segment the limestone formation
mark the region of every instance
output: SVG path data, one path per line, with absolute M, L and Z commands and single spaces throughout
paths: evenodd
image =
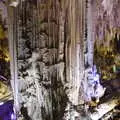
M 107 82 L 104 80 L 110 80 L 116 78 L 115 80 L 119 80 L 115 72 L 119 73 L 119 49 L 117 52 L 116 48 L 119 48 L 119 44 L 120 34 L 119 29 L 120 21 L 119 7 L 120 3 L 119 0 L 48 0 L 2 0 L 1 2 L 6 6 L 8 15 L 7 21 L 8 23 L 8 34 L 9 42 L 11 78 L 11 83 L 13 91 L 15 109 L 18 119 L 31 120 L 97 120 L 115 108 L 119 104 L 118 95 L 114 96 L 112 93 L 108 96 L 109 91 L 108 88 L 112 90 L 113 85 L 116 91 L 120 92 L 116 87 L 116 85 Z M 106 105 L 106 111 L 100 112 L 104 105 Z M 110 99 L 115 96 L 115 100 L 117 103 Z M 106 72 L 110 73 L 107 77 L 105 76 Z M 96 66 L 95 71 L 91 69 Z M 91 109 L 97 111 L 92 113 Z M 112 73 L 109 72 L 113 69 Z

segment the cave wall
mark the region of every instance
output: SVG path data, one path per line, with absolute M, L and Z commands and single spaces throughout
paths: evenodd
M 82 91 L 81 81 L 83 81 L 84 73 L 84 51 L 85 27 L 85 9 L 86 3 L 84 0 L 78 1 L 80 0 L 59 0 L 25 0 L 20 2 L 16 8 L 8 7 L 9 15 L 9 31 L 11 58 L 12 80 L 15 102 L 16 107 L 18 111 L 21 109 L 21 113 L 25 120 L 31 119 L 34 120 L 61 120 L 63 117 L 68 103 L 71 105 L 75 105 L 82 104 L 84 101 Z M 74 119 L 75 119 L 74 115 L 72 116 L 68 115 Z M 65 120 L 68 118 L 64 117 Z
M 100 71 L 102 75 L 102 79 L 106 80 L 110 80 L 115 79 L 117 78 L 116 73 L 113 72 L 113 67 L 115 64 L 116 68 L 119 68 L 119 43 L 120 27 L 120 23 L 119 19 L 120 17 L 120 13 L 118 12 L 120 9 L 118 6 L 120 5 L 120 4 L 119 0 L 114 0 L 116 1 L 110 0 L 111 1 L 103 0 L 102 2 L 102 0 L 95 2 L 97 1 L 93 0 L 92 4 L 93 8 L 93 17 L 94 23 L 93 27 L 94 33 L 94 43 L 95 41 L 94 48 L 94 63 L 98 65 L 99 67 L 99 71 Z

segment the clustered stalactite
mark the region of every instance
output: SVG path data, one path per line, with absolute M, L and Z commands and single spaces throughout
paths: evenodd
M 107 0 L 101 0 L 96 3 L 94 0 L 93 5 L 96 12 L 94 16 L 95 22 L 94 26 L 95 34 L 94 54 L 94 63 L 97 64 L 99 70 L 102 75 L 102 80 L 109 80 L 118 79 L 118 74 L 114 73 L 115 71 L 113 70 L 114 68 L 115 65 L 117 69 L 118 67 L 119 69 L 119 48 L 118 50 L 119 43 L 119 39 L 120 29 L 119 31 L 120 24 L 119 19 L 120 15 L 118 11 L 119 11 L 119 7 L 118 6 L 120 3 L 118 0 L 115 0 L 114 2 L 111 0 L 107 3 Z
M 101 102 L 100 103 L 107 101 L 108 101 L 111 99 L 112 102 L 112 98 L 115 98 L 118 102 L 119 100 L 119 73 L 119 48 L 118 50 L 119 42 L 119 38 L 120 32 L 119 26 L 120 28 L 120 23 L 119 21 L 120 15 L 118 11 L 120 10 L 118 6 L 120 5 L 120 4 L 119 0 L 114 0 L 116 1 L 111 0 L 107 1 L 108 0 L 102 0 L 95 2 L 94 0 L 93 4 L 93 8 L 95 12 L 96 11 L 93 16 L 93 17 L 95 21 L 94 27 L 95 33 L 94 53 L 94 62 L 97 66 L 98 69 L 101 76 L 101 83 L 106 87 L 106 91 L 104 96 L 101 98 Z M 113 111 L 115 111 L 116 107 L 114 110 L 114 107 L 112 111 L 102 117 L 101 119 L 116 119 L 120 116 L 116 113 L 112 112 Z M 118 106 L 119 106 L 119 101 L 118 103 L 113 107 Z
M 118 10 L 114 8 L 115 4 L 109 8 L 115 9 L 116 10 L 111 11 L 111 9 L 107 12 L 107 6 L 105 6 L 106 1 L 98 0 L 57 0 L 21 0 L 18 5 L 18 6 L 14 8 L 8 7 L 9 19 L 9 29 L 10 49 L 12 58 L 11 67 L 11 72 L 13 75 L 12 80 L 12 84 L 14 92 L 15 105 L 20 109 L 21 107 L 21 113 L 25 119 L 40 120 L 59 120 L 64 119 L 64 120 L 84 118 L 89 119 L 88 115 L 94 118 L 94 113 L 86 114 L 88 112 L 83 104 L 84 104 L 85 100 L 85 90 L 88 82 L 86 78 L 88 77 L 86 73 L 87 69 L 93 65 L 93 64 L 97 64 L 95 56 L 93 56 L 96 51 L 94 51 L 94 45 L 98 46 L 104 43 L 109 44 L 105 37 L 106 33 L 110 33 L 112 35 L 117 29 L 114 31 L 113 27 L 118 26 L 119 22 L 116 18 L 114 12 Z M 113 12 L 112 17 L 110 16 L 110 12 Z M 99 109 L 97 109 L 98 113 L 99 115 Z M 114 2 L 117 3 L 117 0 Z M 114 21 L 114 17 L 115 19 L 115 24 Z M 116 106 L 116 103 L 113 105 Z
M 50 0 L 46 1 L 34 0 L 26 0 L 20 2 L 16 8 L 8 8 L 13 11 L 10 15 L 12 14 L 12 19 L 8 18 L 15 24 L 12 24 L 13 35 L 10 39 L 14 41 L 12 46 L 14 46 L 9 49 L 13 49 L 13 47 L 16 47 L 16 53 L 14 52 L 13 56 L 14 56 L 13 60 L 15 60 L 14 54 L 16 54 L 16 71 L 18 75 L 13 78 L 15 82 L 13 87 L 18 90 L 18 95 L 15 96 L 17 102 L 19 102 L 19 107 L 23 110 L 27 110 L 27 114 L 23 114 L 24 118 L 28 117 L 29 119 L 38 120 L 36 119 L 47 120 L 61 120 L 64 115 L 65 109 L 68 103 L 75 105 L 83 103 L 82 92 L 80 94 L 80 85 L 83 77 L 84 63 L 84 56 L 83 51 L 84 41 L 83 43 L 84 37 L 85 26 L 84 24 L 85 8 L 81 5 L 85 5 L 85 1 L 78 1 L 73 0 L 67 1 L 54 1 Z
M 37 79 L 34 77 L 37 77 L 33 75 L 33 82 L 27 85 L 28 86 L 35 87 L 36 91 L 36 96 L 34 96 L 40 105 L 39 107 L 35 109 L 32 111 L 36 111 L 38 109 L 36 116 L 31 112 L 29 115 L 34 119 L 40 119 L 47 120 L 55 118 L 53 119 L 60 119 L 62 116 L 62 112 L 65 106 L 67 97 L 65 94 L 63 86 L 64 76 L 63 78 L 64 70 L 64 42 L 63 38 L 60 39 L 61 36 L 65 36 L 63 34 L 63 23 L 60 21 L 54 16 L 59 16 L 59 14 L 57 15 L 53 9 L 56 9 L 56 11 L 60 11 L 60 9 L 58 5 L 60 4 L 58 1 L 53 3 L 52 1 L 42 1 L 44 2 L 36 1 L 26 1 L 22 3 L 21 3 L 22 8 L 18 8 L 18 10 L 20 9 L 23 11 L 21 16 L 20 17 L 24 20 L 21 20 L 22 24 L 21 29 L 22 27 L 21 35 L 23 35 L 21 38 L 24 40 L 26 48 L 22 45 L 23 49 L 28 49 L 27 51 L 23 50 L 24 54 L 22 54 L 19 50 L 21 49 L 18 49 L 18 53 L 21 53 L 21 55 L 26 55 L 22 59 L 26 60 L 27 54 L 29 55 L 31 54 L 26 52 L 31 52 L 32 54 L 32 51 L 38 52 L 39 56 L 38 61 L 36 58 L 36 64 L 32 61 L 31 64 L 35 64 L 36 69 L 38 70 L 36 74 L 39 74 Z M 39 92 L 41 91 L 46 92 L 46 94 L 42 93 L 40 94 L 43 96 L 39 96 Z M 22 92 L 20 93 L 23 94 L 27 91 L 26 90 Z M 21 70 L 22 75 L 24 75 L 23 70 Z M 37 107 L 37 104 L 35 103 L 34 107 Z M 20 63 L 18 58 L 18 65 Z M 61 29 L 59 25 L 59 24 L 61 24 Z M 18 39 L 21 43 L 22 44 L 21 40 Z M 26 42 L 28 45 L 30 46 L 26 46 Z M 19 66 L 20 70 L 22 66 Z M 41 101 L 42 98 L 45 101 Z M 27 31 L 27 30 L 31 30 L 32 31 Z M 61 70 L 61 73 L 58 71 Z M 30 73 L 25 73 L 26 74 L 30 75 L 28 74 Z M 29 60 L 30 56 L 28 56 Z M 41 114 L 41 116 L 38 115 Z

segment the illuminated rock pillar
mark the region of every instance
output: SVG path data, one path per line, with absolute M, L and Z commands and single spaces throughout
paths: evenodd
M 18 108 L 18 102 L 21 109 L 21 112 L 25 119 L 40 120 L 61 120 L 65 113 L 64 113 L 68 103 L 71 103 L 71 107 L 73 105 L 83 104 L 84 100 L 82 91 L 83 87 L 81 83 L 84 82 L 84 42 L 85 38 L 86 8 L 86 1 L 82 0 L 60 0 L 49 0 L 45 1 L 37 0 L 25 0 L 19 3 L 17 7 L 8 9 L 10 21 L 9 20 L 10 50 L 12 59 L 11 60 L 11 67 L 12 81 L 15 99 L 15 104 Z M 25 111 L 24 114 L 22 111 Z M 72 116 L 73 118 L 76 116 Z

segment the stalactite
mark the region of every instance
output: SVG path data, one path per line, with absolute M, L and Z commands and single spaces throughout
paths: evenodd
M 85 91 L 88 87 L 87 75 L 89 67 L 92 68 L 93 64 L 94 42 L 96 38 L 99 38 L 101 31 L 103 36 L 105 34 L 103 30 L 105 27 L 107 30 L 107 26 L 102 23 L 102 29 L 101 29 L 96 17 L 97 12 L 98 12 L 94 5 L 93 6 L 94 1 L 88 0 L 65 0 L 24 0 L 19 3 L 15 8 L 8 7 L 10 11 L 9 16 L 10 21 L 9 26 L 10 50 L 12 59 L 11 60 L 11 69 L 13 88 L 15 92 L 14 94 L 15 98 L 15 102 L 19 102 L 21 109 L 26 109 L 28 118 L 34 120 L 58 120 L 65 119 L 63 120 L 79 118 L 82 119 L 82 109 L 86 114 L 87 111 L 84 105 L 84 108 L 81 107 L 85 102 Z M 76 109 L 79 105 L 81 110 Z M 99 27 L 98 34 L 96 28 Z M 89 119 L 89 116 L 85 115 L 85 117 Z M 95 7 L 95 16 L 93 13 Z M 93 25 L 94 19 L 95 21 L 95 25 Z M 19 101 L 16 101 L 19 99 L 16 97 L 20 97 Z M 103 17 L 103 14 L 99 17 Z M 99 36 L 96 37 L 97 33 Z M 15 67 L 13 63 L 14 63 L 15 61 Z M 14 46 L 15 52 L 13 49 Z M 23 112 L 21 112 L 24 116 Z
M 74 1 L 70 1 L 71 3 L 69 7 L 68 1 L 64 2 L 57 1 L 53 1 L 49 0 L 49 3 L 37 1 L 37 8 L 32 2 L 25 0 L 27 1 L 20 2 L 17 9 L 20 13 L 16 15 L 17 21 L 16 27 L 19 31 L 19 33 L 16 32 L 16 37 L 18 48 L 16 48 L 18 53 L 17 59 L 18 69 L 18 81 L 20 84 L 19 88 L 18 86 L 19 94 L 17 94 L 23 98 L 19 101 L 22 106 L 26 106 L 28 111 L 28 115 L 33 119 L 37 119 L 37 113 L 32 113 L 29 107 L 29 103 L 31 105 L 30 101 L 33 96 L 25 95 L 28 89 L 32 91 L 32 87 L 35 87 L 37 97 L 32 99 L 36 99 L 39 103 L 40 106 L 34 110 L 35 112 L 38 108 L 41 115 L 39 118 L 40 119 L 61 119 L 64 113 L 63 112 L 67 104 L 67 98 L 74 104 L 79 104 L 79 93 L 81 80 L 79 79 L 82 74 L 84 63 L 84 58 L 82 53 L 83 49 L 83 44 L 84 24 L 84 16 L 82 19 L 81 15 L 85 16 L 82 11 L 84 7 L 81 5 L 86 3 L 83 1 L 79 2 Z M 30 61 L 36 59 L 31 57 L 34 56 L 38 55 L 40 63 L 36 60 L 34 61 Z M 70 95 L 73 90 L 75 96 L 77 95 L 75 101 Z M 73 87 L 67 95 L 66 89 L 71 86 Z M 49 84 L 50 89 L 45 88 L 44 84 L 42 83 Z M 46 91 L 46 95 L 40 96 L 43 94 L 38 91 Z M 66 71 L 71 73 L 72 76 L 69 78 L 70 74 L 66 74 Z M 36 55 L 32 54 L 32 50 L 36 51 Z M 25 89 L 23 89 L 22 85 L 24 80 Z M 68 67 L 67 65 L 65 69 L 65 62 L 68 62 Z M 33 76 L 33 78 L 28 78 L 29 74 Z M 37 65 L 39 69 L 41 70 L 37 72 Z M 40 102 L 43 98 L 44 103 Z M 31 79 L 30 84 L 29 84 L 28 80 Z M 67 85 L 65 81 L 68 81 L 68 87 Z M 70 53 L 65 52 L 67 49 Z M 30 85 L 31 86 L 30 88 L 26 87 Z M 29 98 L 28 102 L 24 99 L 28 99 Z M 34 70 L 33 74 L 30 72 Z M 36 76 L 38 72 L 40 75 Z M 34 107 L 37 106 L 35 102 Z M 79 7 L 81 11 L 79 13 Z M 83 31 L 79 30 L 83 28 Z M 65 74 L 68 76 L 65 78 Z M 43 109 L 45 113 L 42 113 Z M 16 19 L 13 17 L 14 21 Z M 65 54 L 67 55 L 65 59 Z M 69 62 L 67 58 L 71 61 Z M 75 57 L 76 59 L 72 59 Z M 32 59 L 29 61 L 30 58 Z M 35 13 L 38 12 L 40 13 Z

